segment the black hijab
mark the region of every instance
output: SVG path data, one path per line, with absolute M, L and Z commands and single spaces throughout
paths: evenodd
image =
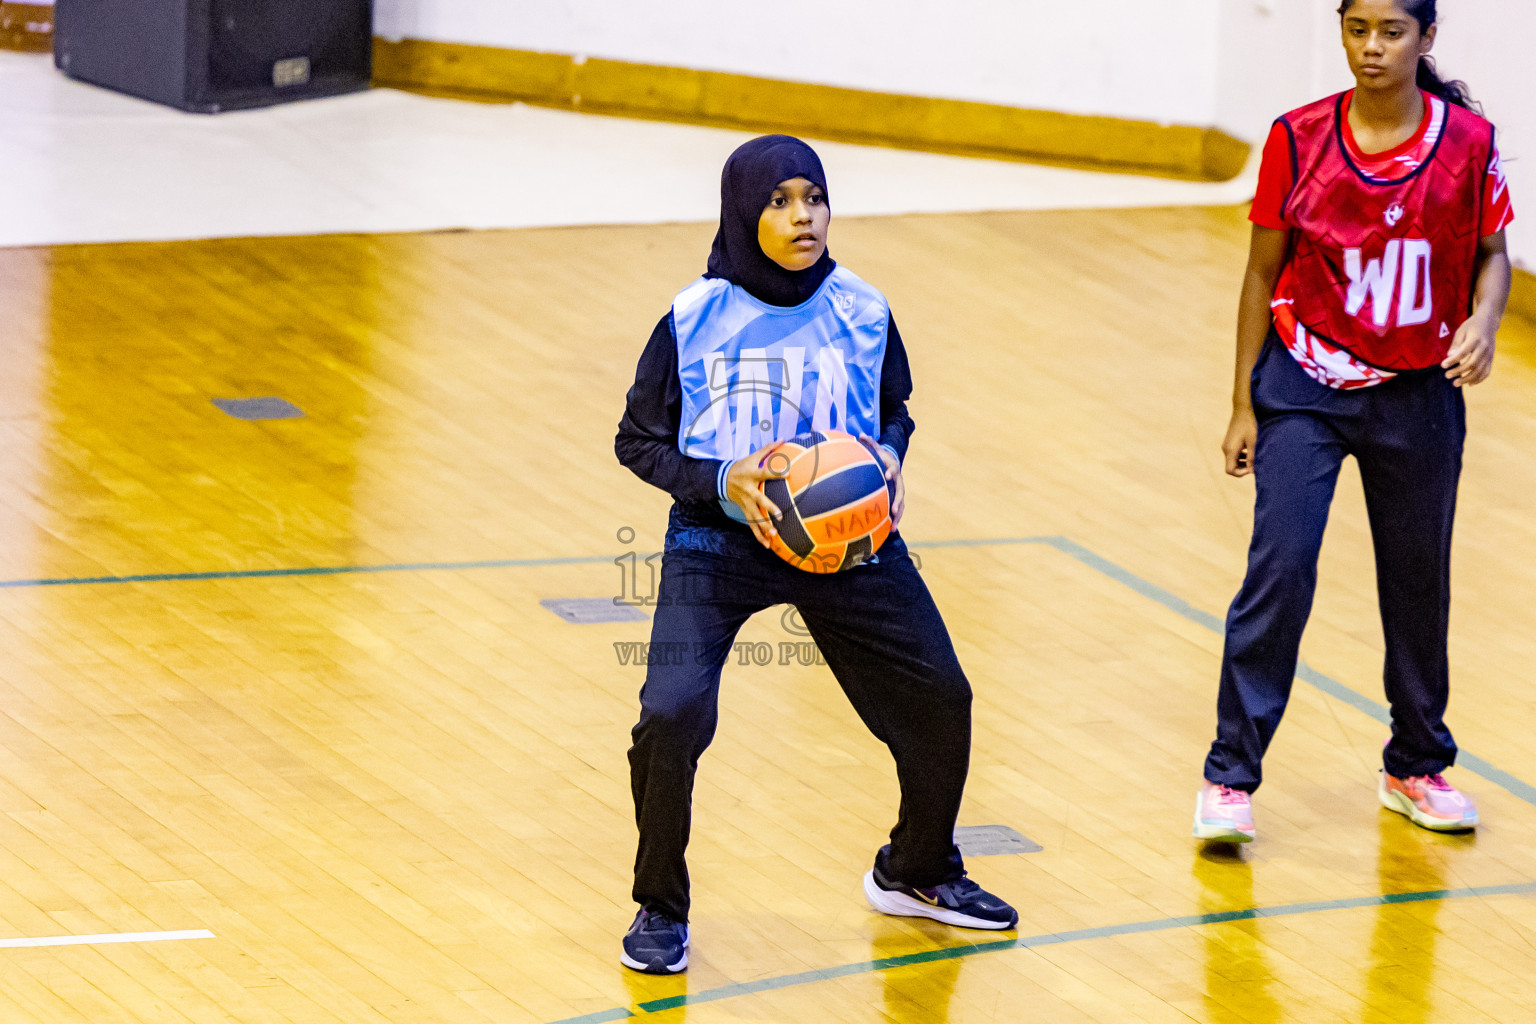
M 816 153 L 804 142 L 786 135 L 767 135 L 742 144 L 729 157 L 722 172 L 720 222 L 705 277 L 720 277 L 740 286 L 761 301 L 778 306 L 797 306 L 814 294 L 836 264 L 825 250 L 817 263 L 801 271 L 788 271 L 765 254 L 757 241 L 760 217 L 772 194 L 781 182 L 801 176 L 827 192 L 824 170 Z

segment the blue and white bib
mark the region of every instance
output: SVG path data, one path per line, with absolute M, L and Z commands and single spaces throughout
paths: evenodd
M 879 436 L 880 378 L 888 333 L 889 311 L 885 296 L 839 264 L 812 297 L 796 307 L 778 307 L 761 302 L 740 287 L 720 278 L 700 278 L 676 296 L 673 307 L 682 398 L 678 445 L 686 456 L 735 462 L 766 445 L 812 430 L 836 429 L 855 435 Z M 741 509 L 722 497 L 721 503 L 729 515 L 741 520 Z M 716 481 L 723 496 L 723 481 Z

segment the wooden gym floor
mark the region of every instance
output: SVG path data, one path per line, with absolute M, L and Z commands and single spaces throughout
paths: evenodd
M 1430 835 L 1377 807 L 1381 644 L 1359 479 L 1346 469 L 1325 549 L 1304 672 L 1257 802 L 1260 841 L 1235 854 L 1203 850 L 1187 834 L 1213 711 L 1221 616 L 1242 574 L 1252 488 L 1220 474 L 1235 300 L 1247 234 L 1239 209 L 900 216 L 834 221 L 833 253 L 892 297 L 917 378 L 906 528 L 978 692 L 973 772 L 962 824 L 1007 824 L 1044 846 L 1040 853 L 972 859 L 973 875 L 1021 908 L 1019 932 L 998 937 L 872 915 L 858 883 L 895 812 L 894 772 L 821 667 L 778 663 L 779 644 L 797 640 L 774 611 L 751 622 L 741 639 L 771 645 L 772 663 L 727 669 L 720 736 L 701 764 L 694 835 L 694 967 L 681 979 L 641 978 L 617 964 L 634 842 L 625 753 L 643 669 L 619 660 L 648 624 L 571 625 L 538 602 L 620 593 L 619 559 L 633 551 L 643 593 L 668 502 L 614 463 L 611 440 L 639 348 L 672 294 L 702 268 L 708 224 L 0 250 L 0 1020 L 63 1022 L 679 1022 L 1512 1022 L 1536 1019 L 1536 699 L 1531 693 L 1536 597 L 1536 328 L 1510 321 L 1494 381 L 1475 391 L 1457 545 L 1452 725 L 1467 755 L 1452 777 L 1479 800 L 1486 824 L 1473 836 Z M 251 423 L 225 415 L 210 400 L 265 396 L 291 401 L 304 417 Z

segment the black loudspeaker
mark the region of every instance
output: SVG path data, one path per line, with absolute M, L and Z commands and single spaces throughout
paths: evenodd
M 54 46 L 56 66 L 70 77 L 191 111 L 211 113 L 367 89 L 372 69 L 372 0 L 56 0 Z

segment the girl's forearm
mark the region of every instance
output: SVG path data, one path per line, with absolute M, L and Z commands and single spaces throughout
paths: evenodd
M 1271 306 L 1275 283 L 1268 280 L 1261 274 L 1250 268 L 1245 275 L 1239 310 L 1233 404 L 1235 410 L 1251 409 L 1250 379 L 1270 328 L 1272 319 Z
M 1485 257 L 1479 270 L 1474 297 L 1473 316 L 1481 320 L 1490 334 L 1496 332 L 1505 312 L 1512 284 L 1512 264 L 1506 252 L 1493 252 Z

